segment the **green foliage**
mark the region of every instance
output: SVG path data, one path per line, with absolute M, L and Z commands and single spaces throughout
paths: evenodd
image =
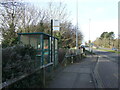
M 101 39 L 106 38 L 107 38 L 107 36 L 108 32 L 103 32 L 100 37 Z
M 9 88 L 44 88 L 43 81 L 43 77 L 44 73 L 43 75 L 43 70 L 41 70 L 37 72 L 31 75 L 30 75 L 27 77 L 9 86 Z
M 114 39 L 114 32 L 103 32 L 100 37 L 101 39 L 106 38 Z
M 34 64 L 35 60 L 34 62 L 35 57 L 35 53 L 36 53 L 35 49 L 29 45 L 24 45 L 20 44 L 22 45 L 15 45 L 11 47 L 3 48 L 2 51 L 2 81 L 5 81 L 9 79 L 12 79 L 19 76 L 23 75 L 24 73 L 31 72 L 34 68 Z
M 4 48 L 15 45 L 18 43 L 18 38 L 16 37 L 14 38 L 7 38 L 2 41 L 2 48 Z
M 58 60 L 60 64 L 63 60 L 67 51 L 67 49 L 64 49 L 60 48 L 59 51 L 58 56 Z
M 118 44 L 117 44 L 117 40 L 114 39 L 115 38 L 115 35 L 114 32 L 104 32 L 102 33 L 99 38 L 96 39 L 94 42 L 94 43 L 97 46 L 105 47 L 105 48 L 112 48 L 113 47 L 119 48 L 117 47 Z M 117 45 L 116 45 L 117 44 Z

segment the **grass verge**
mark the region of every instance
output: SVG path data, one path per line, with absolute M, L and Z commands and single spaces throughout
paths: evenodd
M 109 52 L 118 53 L 120 54 L 120 52 L 118 51 L 110 50 L 100 49 L 96 49 L 98 50 L 105 51 Z

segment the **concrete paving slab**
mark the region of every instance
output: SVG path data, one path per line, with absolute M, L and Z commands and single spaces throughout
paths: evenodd
M 86 73 L 90 74 L 91 72 L 90 68 L 85 67 L 87 68 L 81 68 L 78 67 L 74 68 L 67 68 L 62 71 L 64 72 L 68 72 L 81 73 Z
M 54 81 L 51 81 L 49 86 L 47 87 L 50 88 L 95 88 L 95 86 L 92 75 L 91 72 L 92 74 L 92 68 L 94 65 L 96 61 L 95 59 L 94 61 L 95 58 L 91 56 L 88 56 L 84 61 L 79 63 L 75 63 L 71 65 L 70 65 L 65 68 L 60 72 L 57 72 L 60 74 L 57 74 L 53 80 Z
M 75 73 L 71 73 L 66 72 L 62 73 L 59 77 L 55 78 L 55 80 L 53 82 L 52 81 L 49 87 L 50 88 L 72 88 L 74 83 L 77 76 L 77 74 Z
M 83 74 L 85 73 L 82 74 L 78 73 L 76 79 L 74 83 L 73 88 L 94 88 L 94 86 L 93 81 L 90 74 Z

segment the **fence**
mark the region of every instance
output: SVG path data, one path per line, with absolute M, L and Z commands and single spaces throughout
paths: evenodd
M 32 75 L 33 76 L 34 74 L 36 75 L 35 73 L 37 73 L 37 72 L 41 72 L 39 73 L 40 77 L 42 75 L 42 78 L 43 80 L 41 80 L 42 82 L 41 84 L 43 84 L 42 87 L 45 87 L 45 77 L 46 77 L 45 73 L 50 72 L 51 67 L 53 65 L 53 63 L 49 63 L 49 64 L 39 67 L 32 72 L 30 73 L 27 73 L 23 75 L 18 77 L 11 80 L 8 80 L 8 81 L 4 82 L 0 86 L 2 86 L 2 87 L 0 87 L 0 89 L 5 89 L 5 88 L 18 88 L 21 87 L 20 85 L 17 86 L 17 82 L 19 85 L 20 83 L 18 83 L 18 82 L 21 82 L 21 83 L 24 82 L 24 79 L 27 78 L 29 79 L 28 77 L 30 77 Z M 14 85 L 14 84 L 16 84 Z M 39 77 L 39 76 L 38 76 Z M 38 78 L 39 79 L 39 78 Z M 22 80 L 23 80 L 23 81 Z M 24 87 L 24 86 L 23 87 Z M 25 87 L 26 87 L 26 86 Z
M 72 63 L 77 62 L 78 62 L 82 59 L 82 55 L 80 54 L 82 54 L 80 49 L 69 49 L 66 53 L 66 54 L 61 64 L 64 66 L 65 66 Z
M 46 83 L 46 75 L 49 75 L 47 74 L 53 70 L 52 66 L 53 68 L 53 63 L 49 63 L 49 64 L 41 66 L 37 68 L 33 71 L 30 73 L 25 74 L 19 77 L 15 78 L 11 80 L 9 80 L 5 82 L 3 82 L 0 86 L 3 86 L 1 87 L 0 88 L 0 89 L 11 88 L 17 88 L 21 87 L 19 88 L 23 87 L 27 88 L 25 87 L 28 86 L 28 87 L 32 85 L 33 84 L 28 85 L 24 85 L 23 83 L 28 84 L 26 83 L 30 82 L 30 80 L 29 79 L 33 78 L 33 77 L 37 79 L 40 79 L 41 85 L 40 87 L 45 87 Z M 70 49 L 64 52 L 66 53 L 64 57 L 64 58 L 61 63 L 61 64 L 65 66 L 71 63 L 73 63 L 79 61 L 80 61 L 81 57 L 82 59 L 81 54 L 80 50 L 72 49 Z M 33 82 L 33 79 L 31 81 L 31 82 Z M 29 81 L 26 80 L 27 78 L 28 80 Z M 77 51 L 77 56 L 76 54 Z

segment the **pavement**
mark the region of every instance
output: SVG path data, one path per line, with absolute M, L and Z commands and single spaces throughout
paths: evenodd
M 49 88 L 96 88 L 96 84 L 93 73 L 97 60 L 97 59 L 96 55 L 92 56 L 94 55 L 87 55 L 87 57 L 82 60 L 82 61 L 78 63 L 74 63 L 65 67 L 62 69 L 56 72 L 58 73 L 54 74 L 52 81 L 50 81 L 48 86 L 46 87 Z

